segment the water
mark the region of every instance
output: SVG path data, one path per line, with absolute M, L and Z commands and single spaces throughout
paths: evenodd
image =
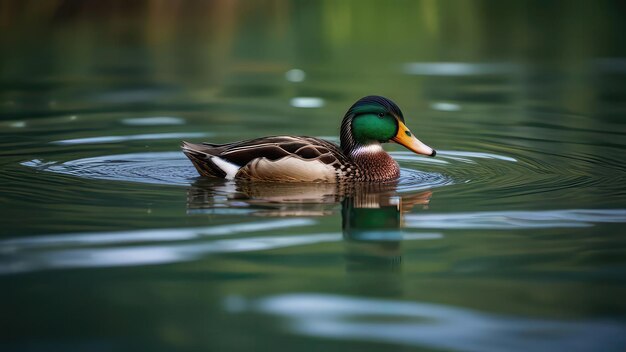
M 0 20 L 13 31 L 3 31 L 0 90 L 0 313 L 0 349 L 4 351 L 267 350 L 379 351 L 393 349 L 447 351 L 623 351 L 626 347 L 626 205 L 624 153 L 626 149 L 626 55 L 618 37 L 624 30 L 618 5 L 609 2 L 494 6 L 421 2 L 392 6 L 382 4 L 271 2 L 260 4 L 206 3 L 185 8 L 151 1 L 142 5 L 84 7 L 52 2 L 49 8 L 5 6 L 13 15 Z M 393 144 L 387 148 L 403 169 L 400 181 L 388 184 L 306 185 L 230 182 L 200 178 L 180 150 L 181 140 L 223 142 L 276 134 L 312 135 L 336 141 L 341 116 L 357 98 L 376 93 L 396 100 L 416 136 L 439 151 L 436 158 L 419 157 Z

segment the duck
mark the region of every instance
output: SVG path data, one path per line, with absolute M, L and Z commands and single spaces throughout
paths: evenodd
M 415 153 L 432 157 L 436 156 L 436 151 L 416 138 L 406 125 L 404 117 L 399 107 L 391 100 L 382 96 L 370 95 L 357 100 L 346 112 L 340 126 L 340 145 L 316 137 L 283 135 L 279 136 L 270 136 L 223 144 L 182 142 L 182 151 L 191 161 L 201 176 L 231 180 L 245 180 L 254 181 L 336 183 L 357 181 L 370 182 L 383 182 L 397 180 L 400 176 L 399 164 L 382 148 L 382 143 L 395 142 Z

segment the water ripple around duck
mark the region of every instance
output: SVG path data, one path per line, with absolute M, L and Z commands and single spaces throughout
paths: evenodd
M 401 177 L 396 188 L 399 194 L 457 184 L 473 184 L 472 190 L 478 187 L 495 192 L 519 195 L 580 187 L 598 186 L 601 178 L 593 177 L 581 170 L 560 168 L 556 165 L 539 163 L 530 158 L 518 159 L 508 155 L 469 151 L 448 151 L 444 150 L 439 152 L 436 158 L 418 156 L 406 151 L 390 153 L 401 164 Z M 45 171 L 88 179 L 94 179 L 180 186 L 188 186 L 198 179 L 197 172 L 180 151 L 164 152 L 133 153 L 98 156 L 60 162 L 36 159 L 21 163 L 22 165 Z
M 150 153 L 136 153 L 101 156 L 72 160 L 64 162 L 52 162 L 36 159 L 22 163 L 22 165 L 35 168 L 39 170 L 89 179 L 97 179 L 155 184 L 187 186 L 191 184 L 198 176 L 196 171 L 188 160 L 181 152 L 154 152 Z M 398 191 L 406 192 L 429 188 L 433 188 L 453 184 L 454 180 L 443 173 L 423 171 L 413 168 L 402 168 L 401 177 L 398 184 Z

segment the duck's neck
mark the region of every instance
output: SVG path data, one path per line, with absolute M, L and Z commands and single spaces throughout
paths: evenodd
M 382 148 L 381 144 L 377 143 L 371 143 L 373 144 L 361 145 L 357 144 L 351 149 L 346 151 L 346 153 L 361 170 L 367 181 L 385 181 L 397 179 L 400 175 L 400 170 L 396 161 L 386 152 Z

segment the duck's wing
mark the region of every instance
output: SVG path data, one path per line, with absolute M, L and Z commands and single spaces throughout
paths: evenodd
M 191 160 L 202 175 L 232 179 L 236 177 L 277 181 L 318 181 L 335 182 L 336 170 L 349 161 L 336 144 L 318 138 L 287 136 L 272 136 L 226 144 L 195 144 L 183 142 L 183 151 Z

